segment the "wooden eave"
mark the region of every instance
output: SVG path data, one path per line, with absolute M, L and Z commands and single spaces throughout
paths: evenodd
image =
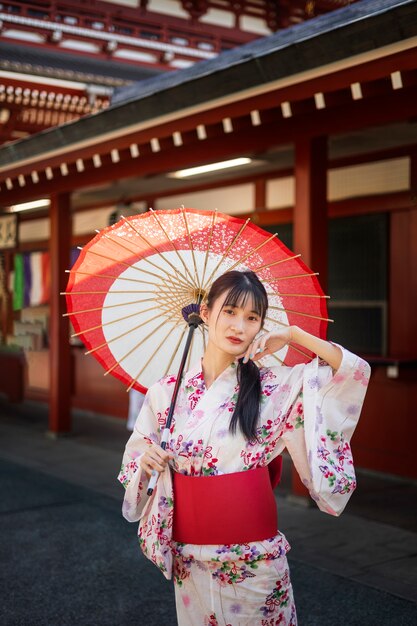
M 298 137 L 345 132 L 366 126 L 408 119 L 417 116 L 417 3 L 412 1 L 367 0 L 225 53 L 210 61 L 200 63 L 189 69 L 156 77 L 123 90 L 114 104 L 107 110 L 0 148 L 1 205 L 5 206 L 53 192 L 73 190 L 107 181 L 171 170 L 187 165 L 244 153 L 265 150 L 270 146 L 294 142 Z M 354 99 L 352 87 L 359 84 L 361 97 Z M 318 106 L 317 94 L 324 98 L 325 108 Z M 396 86 L 392 75 L 400 76 L 401 87 Z

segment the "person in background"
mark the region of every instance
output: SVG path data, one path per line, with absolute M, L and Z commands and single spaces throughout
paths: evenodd
M 128 417 L 127 421 L 126 426 L 129 431 L 133 431 L 135 424 L 137 418 L 139 414 L 143 404 L 145 397 L 145 395 L 133 388 L 129 392 L 129 400 Z

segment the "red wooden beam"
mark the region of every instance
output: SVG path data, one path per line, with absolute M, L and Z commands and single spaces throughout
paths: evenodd
M 2 204 L 6 206 L 54 191 L 68 191 L 113 180 L 168 171 L 192 164 L 205 163 L 238 154 L 260 152 L 270 147 L 295 142 L 304 138 L 350 131 L 361 128 L 413 118 L 417 113 L 417 87 L 392 92 L 384 98 L 384 107 L 380 106 L 379 98 L 354 101 L 348 106 L 338 107 L 332 110 L 318 110 L 311 114 L 284 119 L 248 129 L 243 132 L 229 134 L 215 137 L 170 150 L 152 153 L 149 143 L 139 145 L 142 157 L 100 168 L 72 176 L 70 180 L 61 177 L 58 171 L 54 181 L 48 181 L 43 184 L 32 185 L 29 179 L 27 187 L 19 189 L 4 190 L 2 184 Z M 41 165 L 57 169 L 63 160 L 70 163 L 76 159 L 90 157 L 100 150 L 107 156 L 112 148 L 124 149 L 131 143 L 147 140 L 158 136 L 157 129 L 150 129 L 139 134 L 107 142 L 96 149 L 92 146 L 63 158 L 59 157 L 51 157 Z M 14 168 L 7 173 L 11 177 L 27 173 L 39 167 L 38 163 Z M 191 134 L 196 137 L 195 130 Z
M 417 90 L 414 86 L 391 92 L 384 97 L 384 107 L 380 107 L 380 101 L 378 97 L 348 102 L 342 106 L 313 111 L 309 114 L 283 119 L 276 100 L 268 116 L 277 123 L 276 131 L 271 137 L 269 145 L 277 145 L 292 142 L 306 135 L 310 136 L 348 131 L 363 127 L 411 118 L 417 114 L 416 94 Z M 133 132 L 80 149 L 76 149 L 65 155 L 50 156 L 46 159 L 41 157 L 39 162 L 11 169 L 8 175 L 12 176 L 47 166 L 55 167 L 64 160 L 68 162 L 77 158 L 89 158 L 96 153 L 104 154 L 115 148 L 126 149 L 133 143 L 140 143 L 141 149 L 146 150 L 146 143 L 155 137 L 162 138 L 171 136 L 174 131 L 181 131 L 188 142 L 187 128 L 191 138 L 195 137 L 195 128 L 199 122 L 206 126 L 208 137 L 212 136 L 210 122 L 213 113 L 207 112 L 198 115 L 134 133 Z M 268 142 L 261 142 L 258 137 L 265 125 L 249 129 L 244 133 L 254 144 L 256 149 L 261 149 L 261 144 L 268 146 Z M 231 133 L 223 143 L 225 155 L 228 151 L 228 146 L 235 133 Z M 220 128 L 219 122 L 214 122 L 214 128 Z M 219 118 L 219 110 L 215 116 Z M 236 111 L 232 119 L 236 119 Z
M 52 194 L 50 212 L 51 233 L 50 242 L 51 277 L 50 316 L 50 387 L 49 410 L 49 432 L 53 435 L 70 432 L 71 428 L 71 356 L 69 340 L 69 327 L 68 318 L 62 316 L 66 309 L 65 298 L 59 294 L 65 290 L 67 279 L 65 271 L 70 265 L 71 224 L 70 199 L 69 194 Z

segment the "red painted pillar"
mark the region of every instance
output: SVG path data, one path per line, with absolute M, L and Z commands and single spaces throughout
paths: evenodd
M 294 222 L 294 249 L 296 253 L 301 253 L 303 261 L 315 272 L 319 272 L 319 279 L 324 292 L 327 288 L 328 264 L 328 229 L 327 206 L 327 136 L 299 141 L 295 147 L 295 197 Z
M 2 291 L 3 296 L 0 300 L 1 306 L 1 333 L 4 343 L 6 343 L 7 334 L 12 334 L 13 324 L 13 315 L 12 298 L 8 288 L 8 284 L 10 273 L 12 270 L 12 253 L 7 250 L 3 252 L 3 259 L 0 259 L 2 266 L 0 269 L 0 280 L 3 280 L 3 284 L 0 288 Z
M 266 209 L 266 179 L 258 179 L 255 183 L 255 202 L 254 204 L 255 208 L 255 212 L 257 211 Z
M 315 137 L 298 141 L 295 146 L 295 202 L 293 223 L 294 231 L 294 251 L 301 254 L 304 261 L 312 270 L 319 273 L 320 284 L 325 292 L 327 288 L 328 242 L 327 193 L 327 137 Z M 297 473 L 293 467 L 292 474 L 292 493 L 297 496 L 308 496 L 307 490 L 301 482 Z
M 389 317 L 389 356 L 401 358 L 415 358 L 417 342 L 417 248 L 415 244 L 417 237 L 417 150 L 410 154 L 410 192 L 413 208 L 390 212 L 390 234 Z
M 49 411 L 49 433 L 55 435 L 67 433 L 71 430 L 71 356 L 69 340 L 69 325 L 68 318 L 62 316 L 66 311 L 65 297 L 59 294 L 65 290 L 68 277 L 64 270 L 69 269 L 70 259 L 71 229 L 70 194 L 51 194 L 50 221 L 51 228 L 50 239 L 51 274 L 50 318 L 50 388 Z

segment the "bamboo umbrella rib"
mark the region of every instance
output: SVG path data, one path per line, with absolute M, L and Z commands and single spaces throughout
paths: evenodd
M 212 218 L 211 229 L 209 233 L 209 237 L 207 246 L 206 251 L 203 272 L 201 281 L 201 285 L 204 285 L 205 278 L 207 267 L 208 258 L 210 249 L 211 249 L 211 243 L 214 231 L 215 224 L 217 216 L 217 210 L 216 208 L 212 215 Z
M 188 371 L 190 366 L 191 356 L 194 343 L 195 335 L 196 334 L 193 334 L 189 348 L 188 354 L 187 357 L 185 371 Z
M 121 334 L 108 340 L 92 349 L 84 353 L 87 355 L 95 352 L 111 343 L 120 339 L 124 337 L 134 331 L 151 322 L 160 317 L 160 312 L 158 314 L 134 327 L 129 329 Z
M 165 284 L 166 292 L 161 294 L 161 296 L 165 295 L 169 298 L 171 302 L 176 302 L 180 307 L 184 306 L 184 298 L 188 302 L 190 298 L 190 295 L 189 291 L 182 291 L 182 296 L 175 288 L 175 286 Z
M 207 286 L 212 282 L 213 278 L 217 271 L 220 266 L 223 262 L 238 239 L 249 222 L 251 220 L 248 218 L 241 227 L 238 232 L 233 239 L 217 264 L 210 274 L 210 275 L 203 287 L 204 290 L 207 290 Z
M 178 298 L 173 297 L 171 301 L 171 304 L 175 305 L 177 308 L 177 313 L 181 313 L 181 311 L 183 307 L 183 301 Z M 165 312 L 172 311 L 172 308 L 167 305 L 169 304 L 161 303 L 160 302 L 159 306 L 161 310 Z
M 169 372 L 169 371 L 178 351 L 183 339 L 187 329 L 185 325 L 182 332 L 176 345 L 166 369 L 164 375 L 165 377 Z
M 110 368 L 104 372 L 104 376 L 105 376 L 112 372 L 116 367 L 120 365 L 124 359 L 125 359 L 141 345 L 151 336 L 156 332 L 166 323 L 165 320 L 162 323 L 154 329 L 144 338 L 139 342 L 124 355 L 120 360 L 115 362 L 111 368 Z
M 189 285 L 185 288 L 181 286 L 176 285 L 173 279 L 169 278 L 168 280 L 164 279 L 162 282 L 169 293 L 177 295 L 181 293 L 189 297 L 192 290 L 190 285 Z
M 252 270 L 255 272 L 257 272 L 283 263 L 301 257 L 301 253 L 293 256 L 289 257 L 267 264 L 260 266 L 257 267 Z
M 109 291 L 82 291 L 80 292 L 73 291 L 69 292 L 60 292 L 60 295 L 92 295 L 109 294 Z M 149 294 L 149 290 L 142 291 L 142 290 L 115 290 L 110 293 L 115 294 L 125 294 L 138 293 Z
M 145 284 L 153 286 L 156 283 L 152 282 L 146 281 L 142 279 L 140 280 L 138 279 L 125 277 L 120 275 L 118 276 L 99 274 L 92 272 L 87 272 L 76 270 L 65 270 L 66 273 L 73 274 L 78 274 L 97 277 L 101 278 L 105 278 L 117 280 L 122 280 Z
M 185 287 L 180 285 L 178 286 L 172 278 L 170 279 L 163 279 L 162 281 L 163 285 L 169 289 L 169 290 L 173 289 L 175 293 L 187 294 L 189 296 L 193 291 L 193 290 L 190 284 Z
M 181 309 L 179 305 L 177 309 L 174 313 L 169 308 L 162 308 L 161 306 L 161 312 L 168 317 L 170 321 L 175 320 L 173 319 L 185 321 L 181 313 Z
M 170 238 L 159 218 L 153 209 L 148 209 L 161 229 L 163 231 L 164 235 L 179 259 L 183 266 L 186 272 L 189 276 L 192 284 L 196 287 L 196 285 L 193 280 L 193 278 L 182 257 L 179 253 L 173 242 Z
M 163 337 L 161 341 L 155 349 L 141 369 L 133 379 L 128 387 L 128 391 L 131 389 L 143 372 L 148 366 L 159 350 L 163 344 L 164 344 L 175 329 L 178 324 L 171 327 L 167 334 Z
M 270 297 L 298 297 L 317 298 L 321 298 L 328 299 L 331 297 L 328 295 L 312 294 L 290 293 L 284 293 L 278 292 L 276 293 L 268 293 L 266 294 Z
M 110 241 L 111 241 L 125 250 L 126 250 L 131 254 L 135 254 L 135 251 L 130 248 L 117 239 L 112 239 L 114 238 L 109 236 L 104 233 L 103 232 L 103 236 Z M 141 260 L 146 262 L 150 265 L 158 270 L 159 270 L 168 276 L 169 275 L 166 269 L 163 268 L 158 265 L 145 256 L 141 256 Z M 139 249 L 140 250 L 139 246 L 137 246 Z
M 109 255 L 104 255 L 88 249 L 86 252 L 107 260 L 113 261 L 114 263 L 122 265 L 128 268 L 131 268 L 135 270 L 154 277 L 160 280 L 162 276 L 149 271 L 142 268 L 138 268 L 137 266 L 129 264 L 125 262 L 108 256 Z
M 200 332 L 202 333 L 203 343 L 203 349 L 205 353 L 206 347 L 206 334 L 204 328 L 201 326 L 199 326 Z
M 85 329 L 77 333 L 72 334 L 71 337 L 76 337 L 96 330 L 101 329 L 112 324 L 117 323 L 135 316 L 155 310 L 154 306 L 147 309 L 140 310 L 118 318 L 110 321 L 103 324 L 96 325 L 96 326 Z
M 200 290 L 201 286 L 199 280 L 196 261 L 195 257 L 194 248 L 193 246 L 188 222 L 184 208 L 182 206 L 181 211 L 181 213 L 183 217 L 186 229 L 188 239 L 193 261 L 195 277 L 195 281 L 199 290 Z
M 135 255 L 135 251 L 128 247 L 124 244 L 116 239 L 115 239 L 104 233 L 103 232 L 103 236 L 117 245 L 126 250 L 131 254 Z M 166 275 L 169 276 L 167 270 L 159 266 L 153 262 L 147 257 L 145 256 L 141 256 L 141 260 L 146 262 L 152 266 L 153 267 L 161 271 Z M 138 246 L 137 247 L 140 249 Z
M 170 299 L 174 300 L 179 298 L 180 297 L 178 291 L 180 290 L 176 290 L 174 285 L 172 285 L 170 281 L 164 279 L 159 287 L 159 294 L 161 298 L 164 296 L 169 298 Z
M 184 307 L 184 302 L 179 300 L 174 300 L 170 305 L 168 304 L 159 304 L 159 306 L 162 312 L 163 312 L 167 315 L 171 315 L 175 314 L 182 319 L 184 319 L 182 314 L 182 310 Z
M 187 278 L 163 255 L 163 253 L 158 250 L 156 246 L 149 241 L 133 224 L 132 222 L 128 220 L 123 216 L 121 217 L 124 221 L 149 247 L 155 251 L 155 253 L 159 255 L 171 268 L 176 273 L 182 276 L 185 282 L 187 282 Z M 135 244 L 139 249 L 139 245 Z
M 65 313 L 61 315 L 65 316 L 69 316 L 76 315 L 82 313 L 87 313 L 97 311 L 104 309 L 112 308 L 122 306 L 126 306 L 134 304 L 139 304 L 150 301 L 157 301 L 157 298 L 147 298 L 145 299 L 119 303 L 111 305 L 107 305 L 88 309 L 73 311 L 70 313 Z
M 101 348 L 115 340 L 119 339 L 124 336 L 137 329 L 153 321 L 162 315 L 158 314 L 149 319 L 119 336 L 111 339 L 94 349 L 84 354 L 89 354 Z M 149 334 L 136 344 L 135 348 L 139 347 L 143 343 L 154 333 L 155 333 L 165 324 L 170 320 L 164 319 L 159 326 L 152 330 Z M 109 373 L 127 356 L 133 351 L 131 350 L 117 363 L 109 370 L 105 372 L 105 375 Z M 178 325 L 178 321 L 173 324 Z
M 124 217 L 122 215 L 122 218 L 127 225 L 134 230 L 137 235 L 142 238 L 144 242 L 158 254 L 169 266 L 172 270 L 182 278 L 185 284 L 188 284 L 187 280 L 188 280 L 186 276 L 170 261 L 165 257 L 163 253 L 158 250 L 132 223 Z
M 240 264 L 244 262 L 250 256 L 255 253 L 264 246 L 277 236 L 277 234 L 275 233 L 265 240 L 259 244 L 259 245 L 252 249 L 242 257 L 235 262 L 232 266 L 228 268 L 228 271 L 231 271 Z
M 275 325 L 277 325 L 277 324 L 281 326 L 288 327 L 291 325 L 283 322 L 267 316 L 264 318 L 268 321 L 269 321 Z
M 313 273 L 305 273 L 301 274 L 293 275 L 282 276 L 278 278 L 274 278 L 266 280 L 267 279 L 261 279 L 262 282 L 270 283 L 273 282 L 278 282 L 282 280 L 296 278 L 303 278 L 308 277 L 317 276 L 320 274 L 317 272 Z
M 329 318 L 324 317 L 293 310 L 281 307 L 270 305 L 269 308 L 276 310 L 282 311 L 288 313 L 299 315 L 311 318 L 330 322 L 334 322 L 334 320 Z

